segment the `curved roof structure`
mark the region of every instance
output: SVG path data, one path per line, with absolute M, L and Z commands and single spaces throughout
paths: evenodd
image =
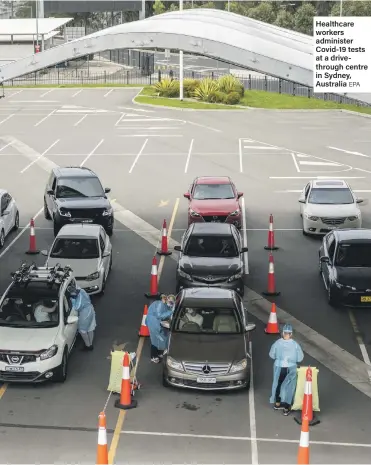
M 107 50 L 142 48 L 176 49 L 211 57 L 237 66 L 299 83 L 303 85 L 312 86 L 311 38 L 307 36 L 280 28 L 232 13 L 219 10 L 205 9 L 193 9 L 167 13 L 139 21 L 127 23 L 112 27 L 17 61 L 0 68 L 0 82 L 2 82 L 52 66 L 58 63 L 82 56 Z

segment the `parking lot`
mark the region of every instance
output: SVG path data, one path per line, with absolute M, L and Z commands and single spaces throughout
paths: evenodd
M 287 317 L 293 318 L 295 336 L 305 351 L 304 364 L 319 368 L 320 412 L 321 423 L 311 429 L 311 463 L 369 463 L 370 447 L 371 384 L 367 372 L 371 350 L 371 310 L 333 309 L 327 304 L 325 290 L 317 269 L 320 240 L 303 236 L 298 200 L 299 193 L 310 179 L 339 178 L 347 180 L 358 196 L 363 198 L 363 227 L 370 228 L 371 120 L 348 113 L 256 110 L 246 111 L 181 111 L 135 105 L 132 101 L 139 89 L 11 89 L 0 102 L 0 186 L 14 195 L 19 207 L 21 230 L 8 237 L 5 246 L 0 252 L 0 293 L 4 291 L 12 271 L 26 259 L 29 240 L 27 225 L 31 217 L 35 218 L 38 249 L 48 249 L 53 241 L 52 224 L 42 216 L 44 185 L 53 166 L 83 165 L 93 169 L 100 177 L 105 188 L 110 186 L 116 221 L 113 238 L 114 260 L 105 295 L 94 299 L 98 322 L 95 351 L 87 353 L 75 351 L 71 358 L 68 381 L 64 385 L 0 386 L 0 431 L 2 440 L 1 463 L 91 463 L 96 458 L 97 415 L 106 406 L 112 460 L 116 463 L 224 463 L 228 464 L 295 463 L 301 428 L 292 419 L 272 410 L 269 401 L 272 379 L 272 363 L 267 354 L 275 337 L 264 335 L 267 302 L 260 297 L 267 285 L 268 255 L 265 249 L 270 212 L 274 215 L 275 236 L 279 250 L 274 253 L 277 288 L 282 294 L 274 300 Z M 179 242 L 187 224 L 187 200 L 182 197 L 194 177 L 202 175 L 229 175 L 242 192 L 249 252 L 246 302 L 257 328 L 253 335 L 253 380 L 250 392 L 230 393 L 203 393 L 167 389 L 162 386 L 161 366 L 150 364 L 148 341 L 140 355 L 137 376 L 143 387 L 137 395 L 138 408 L 127 412 L 117 424 L 119 412 L 113 405 L 115 396 L 107 400 L 111 349 L 124 344 L 131 351 L 137 351 L 139 328 L 150 280 L 151 261 L 159 239 L 163 218 L 167 219 L 173 245 Z M 160 261 L 160 292 L 174 292 L 177 254 Z M 41 255 L 36 257 L 37 263 L 44 263 Z

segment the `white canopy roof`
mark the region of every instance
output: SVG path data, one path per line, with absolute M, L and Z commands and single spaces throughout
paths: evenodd
M 36 26 L 36 18 L 31 18 L 29 19 L 0 19 L 0 41 L 2 40 L 2 36 L 11 36 L 9 35 L 18 36 L 31 36 L 37 34 L 37 28 L 39 35 L 46 35 L 59 28 L 64 25 L 73 20 L 73 18 L 39 18 L 37 22 L 38 22 L 38 29 Z

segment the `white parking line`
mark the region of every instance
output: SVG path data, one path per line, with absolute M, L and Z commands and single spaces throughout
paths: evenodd
M 165 134 L 127 134 L 123 135 L 121 134 L 117 136 L 120 137 L 146 137 L 144 138 L 153 137 L 167 137 L 165 138 L 172 137 L 183 137 L 183 135 L 179 135 L 169 134 L 171 135 Z
M 252 458 L 251 465 L 259 465 L 258 454 L 257 433 L 256 422 L 255 405 L 254 392 L 253 359 L 252 341 L 249 341 L 249 348 L 251 360 L 250 377 L 249 402 L 250 431 L 251 445 L 251 454 Z
M 22 90 L 24 89 L 17 91 L 10 95 L 9 97 L 12 97 L 24 91 Z
M 365 346 L 363 338 L 357 324 L 353 311 L 350 309 L 348 309 L 348 313 L 354 333 L 355 333 L 357 342 L 359 346 L 362 356 L 363 359 L 368 368 L 367 371 L 370 382 L 371 382 L 371 362 Z
M 79 125 L 88 115 L 86 114 L 74 124 L 75 127 Z
M 192 139 L 190 145 L 188 153 L 185 167 L 185 171 L 183 172 L 187 173 L 190 161 L 192 150 L 194 142 L 194 139 Z
M 54 91 L 56 89 L 52 89 L 50 90 L 49 90 L 41 95 L 40 94 L 40 98 L 42 98 L 47 95 Z
M 104 141 L 104 139 L 101 139 L 101 140 L 95 147 L 86 157 L 83 161 L 80 166 L 83 166 L 89 159 L 100 146 Z
M 360 156 L 369 158 L 369 156 L 361 153 L 360 152 L 350 151 L 349 151 L 335 147 L 329 146 L 327 148 L 334 150 L 343 152 L 348 154 Z
M 242 148 L 246 149 L 250 149 L 265 150 L 280 150 L 280 148 L 278 147 L 274 147 L 266 146 L 268 147 L 262 146 L 245 146 Z
M 105 93 L 103 97 L 105 98 L 110 95 L 113 91 L 115 89 L 113 89 L 109 90 L 106 94 Z
M 134 161 L 129 171 L 129 174 L 131 174 L 135 166 L 146 146 L 148 142 L 148 137 L 143 144 Z
M 0 152 L 2 152 L 5 148 L 9 147 L 12 143 L 13 142 L 10 142 L 8 143 L 1 148 L 0 147 Z
M 56 109 L 54 109 L 54 110 L 50 112 L 50 113 L 35 124 L 34 127 L 37 127 L 38 126 L 51 116 L 58 110 Z
M 125 114 L 126 113 L 122 113 L 120 117 L 115 124 L 115 126 L 118 126 L 121 120 L 124 118 Z
M 47 154 L 47 152 L 57 144 L 60 140 L 61 139 L 57 139 L 54 143 L 49 146 L 38 158 L 34 160 L 30 163 L 21 171 L 19 172 L 22 174 L 35 163 L 38 161 Z
M 239 139 L 239 163 L 240 171 L 242 174 L 243 170 L 243 163 L 242 146 L 242 141 L 243 140 Z
M 0 125 L 4 123 L 16 115 L 14 114 L 12 114 L 10 115 L 4 119 L 0 121 Z
M 295 154 L 293 153 L 291 153 L 292 158 L 296 169 L 298 173 L 300 173 L 300 169 L 298 164 L 296 160 Z
M 313 161 L 305 161 L 299 160 L 299 164 L 301 165 L 320 166 L 335 166 L 340 167 L 338 166 L 343 166 L 345 165 L 333 162 L 329 162 Z
M 242 219 L 242 227 L 241 229 L 243 241 L 243 247 L 248 247 L 247 237 L 246 222 L 246 215 L 245 200 L 243 196 L 241 199 Z M 249 274 L 249 265 L 248 252 L 247 252 L 243 254 L 244 268 L 244 274 L 247 275 Z
M 84 89 L 81 89 L 79 90 L 72 95 L 71 97 L 73 98 L 80 94 Z

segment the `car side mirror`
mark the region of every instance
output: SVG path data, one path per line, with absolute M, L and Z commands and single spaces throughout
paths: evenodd
M 245 331 L 248 332 L 252 331 L 256 329 L 256 325 L 254 323 L 250 323 L 246 326 L 245 327 Z
M 247 252 L 248 252 L 248 247 L 242 247 L 241 252 L 241 254 Z
M 166 320 L 162 321 L 161 322 L 161 326 L 167 329 L 170 329 L 170 322 Z
M 321 258 L 320 256 L 320 261 L 323 263 L 329 263 L 329 257 L 323 256 Z
M 41 250 L 41 254 L 45 256 L 48 256 L 48 250 Z
M 177 245 L 175 247 L 174 245 L 174 250 L 180 252 L 182 252 L 181 246 Z
M 106 188 L 105 187 L 104 192 L 107 193 L 111 192 L 111 189 L 110 188 Z
M 243 192 L 238 192 L 237 196 L 238 198 L 238 199 L 242 197 L 243 197 L 244 193 L 243 195 Z
M 356 201 L 357 204 L 363 203 L 364 201 L 365 200 L 361 198 L 357 198 Z
M 48 189 L 50 190 L 47 190 L 47 194 L 50 195 L 54 195 L 54 191 L 52 189 Z
M 184 194 L 184 198 L 190 199 L 190 192 L 189 194 L 188 192 Z
M 71 316 L 68 316 L 67 320 L 67 324 L 69 325 L 74 324 L 78 322 L 78 317 L 73 315 L 69 315 Z
M 301 203 L 305 204 L 306 202 L 306 200 L 302 198 L 297 201 L 300 203 Z

